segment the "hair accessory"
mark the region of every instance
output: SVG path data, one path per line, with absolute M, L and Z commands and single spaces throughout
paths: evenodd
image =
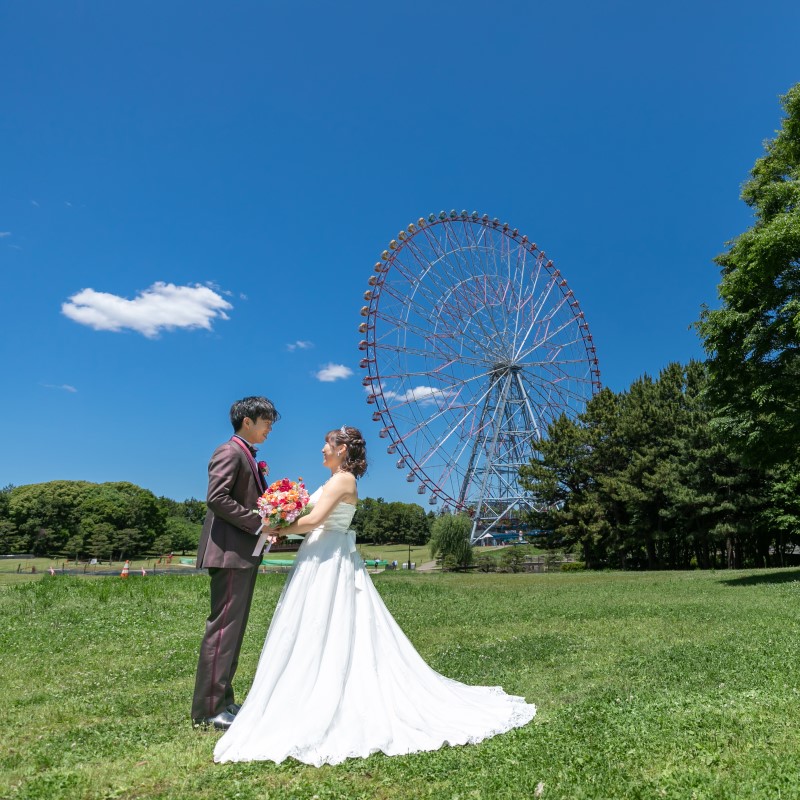
M 347 434 L 344 424 L 342 427 L 341 425 L 340 431 L 342 434 L 347 435 Z

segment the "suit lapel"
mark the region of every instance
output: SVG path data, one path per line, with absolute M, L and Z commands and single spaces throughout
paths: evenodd
M 238 445 L 242 451 L 246 459 L 255 478 L 256 484 L 259 488 L 259 491 L 263 491 L 266 487 L 263 478 L 256 462 L 249 450 L 242 440 L 235 436 L 230 439 L 231 441 Z

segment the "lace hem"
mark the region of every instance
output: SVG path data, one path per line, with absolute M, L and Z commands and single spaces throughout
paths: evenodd
M 527 724 L 534 718 L 537 710 L 535 704 L 528 704 L 523 697 L 506 695 L 501 687 L 485 687 L 495 694 L 506 696 L 515 706 L 511 715 L 502 725 L 477 734 L 447 738 L 436 744 L 420 747 L 411 747 L 407 749 L 395 749 L 385 746 L 378 746 L 369 749 L 331 755 L 322 755 L 315 752 L 313 747 L 295 747 L 279 758 L 263 754 L 252 755 L 245 758 L 225 757 L 219 759 L 215 756 L 214 760 L 218 763 L 231 762 L 268 761 L 278 764 L 289 758 L 316 767 L 339 764 L 351 758 L 366 758 L 373 754 L 381 752 L 390 757 L 438 750 L 445 746 L 464 746 L 478 743 Z

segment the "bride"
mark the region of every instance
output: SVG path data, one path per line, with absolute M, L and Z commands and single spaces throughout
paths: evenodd
M 537 709 L 522 698 L 508 695 L 499 687 L 468 686 L 442 676 L 426 664 L 394 620 L 370 580 L 349 527 L 357 506 L 356 479 L 366 472 L 365 439 L 356 428 L 344 426 L 327 434 L 322 452 L 324 463 L 332 477 L 311 496 L 312 511 L 279 533 L 307 533 L 274 612 L 252 686 L 231 727 L 216 744 L 213 758 L 218 762 L 267 760 L 279 763 L 289 757 L 311 765 L 336 764 L 350 757 L 365 757 L 377 751 L 392 755 L 435 750 L 445 745 L 471 744 L 530 722 Z

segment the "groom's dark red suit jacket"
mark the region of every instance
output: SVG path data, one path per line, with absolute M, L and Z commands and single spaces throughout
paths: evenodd
M 252 556 L 257 540 L 255 534 L 261 525 L 261 519 L 254 511 L 262 491 L 247 456 L 241 446 L 232 440 L 217 447 L 209 463 L 209 479 L 207 501 L 208 510 L 200 539 L 196 564 L 198 568 L 218 567 L 239 569 L 247 568 L 260 564 L 261 556 Z

